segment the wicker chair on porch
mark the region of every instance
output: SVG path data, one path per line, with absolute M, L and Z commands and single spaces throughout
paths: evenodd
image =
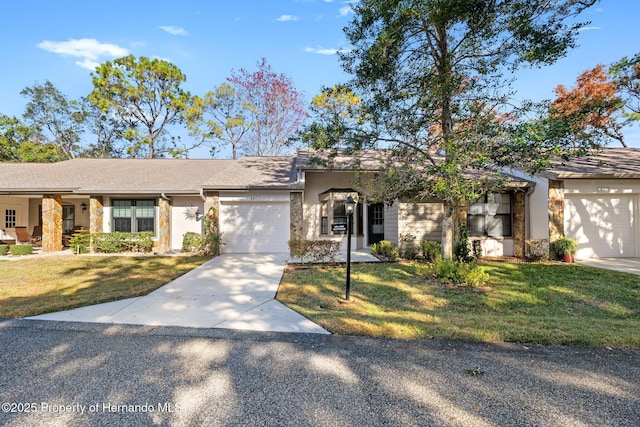
M 41 246 L 42 244 L 42 226 L 37 225 L 39 226 L 35 226 L 31 235 L 31 243 L 37 246 Z
M 27 232 L 27 227 L 23 226 L 16 226 L 15 228 L 16 242 L 18 244 L 28 243 L 27 244 L 31 243 L 31 235 Z

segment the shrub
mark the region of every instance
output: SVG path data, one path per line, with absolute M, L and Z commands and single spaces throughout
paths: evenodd
M 93 249 L 97 252 L 110 253 L 133 252 L 150 252 L 153 247 L 152 232 L 134 232 L 130 233 L 124 232 L 113 232 L 111 233 L 96 233 L 91 236 L 91 242 Z
M 408 245 L 403 248 L 403 258 L 407 260 L 415 260 L 419 254 L 417 249 L 412 245 Z
M 69 242 L 69 245 L 71 249 L 75 254 L 86 253 L 90 250 L 90 235 L 88 230 L 77 230 L 72 236 Z
M 24 244 L 20 245 L 14 245 L 10 246 L 10 253 L 13 255 L 27 255 L 32 254 L 33 250 L 33 245 L 29 244 Z
M 434 262 L 442 259 L 442 247 L 440 242 L 432 241 L 424 241 L 421 245 L 420 249 L 424 258 L 428 262 Z
M 553 248 L 556 254 L 560 257 L 562 257 L 566 254 L 573 254 L 577 250 L 578 242 L 572 238 L 562 237 L 553 242 Z
M 199 252 L 203 250 L 204 240 L 200 233 L 192 232 L 188 232 L 183 235 L 182 250 L 184 252 Z
M 293 257 L 300 258 L 303 263 L 305 258 L 308 257 L 313 262 L 323 262 L 328 258 L 331 262 L 335 262 L 336 257 L 340 249 L 340 242 L 328 240 L 290 240 L 288 243 L 290 251 L 290 255 Z
M 371 246 L 373 254 L 381 256 L 393 261 L 397 259 L 399 255 L 398 251 L 398 247 L 393 245 L 389 240 L 383 240 L 377 243 L 376 243 Z
M 525 257 L 530 260 L 537 261 L 549 258 L 549 241 L 546 239 L 531 239 L 525 241 Z
M 464 285 L 470 287 L 477 287 L 485 285 L 489 278 L 483 267 L 473 263 L 458 262 L 446 259 L 435 262 L 433 268 L 433 275 L 441 281 L 445 283 L 460 285 Z
M 0 245 L 0 256 L 7 255 L 5 254 L 9 253 L 9 246 L 7 245 Z
M 459 229 L 460 239 L 455 245 L 454 252 L 454 258 L 458 261 L 462 262 L 467 263 L 474 261 L 475 257 L 472 252 L 469 242 L 469 233 L 468 229 L 465 224 L 461 224 Z

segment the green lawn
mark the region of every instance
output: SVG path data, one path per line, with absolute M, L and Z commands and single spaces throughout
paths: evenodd
M 393 264 L 361 264 L 352 266 L 352 296 L 357 300 L 355 304 L 344 304 L 345 268 L 314 267 L 286 272 L 276 298 L 334 333 L 341 334 L 414 339 L 423 338 L 455 339 L 491 342 L 512 342 L 640 348 L 640 276 L 632 275 L 578 265 L 556 264 L 513 264 L 496 262 L 483 264 L 490 277 L 488 292 L 438 283 L 429 275 L 429 265 L 414 262 Z
M 210 259 L 205 257 L 167 256 L 142 256 L 138 257 L 118 256 L 58 256 L 44 257 L 30 256 L 16 261 L 0 260 L 0 317 L 24 317 L 139 296 L 147 294 Z

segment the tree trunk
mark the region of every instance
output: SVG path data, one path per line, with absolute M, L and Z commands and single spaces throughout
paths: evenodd
M 453 259 L 454 233 L 454 210 L 452 205 L 448 202 L 444 202 L 444 209 L 442 223 L 441 241 L 442 249 L 442 254 L 444 259 Z

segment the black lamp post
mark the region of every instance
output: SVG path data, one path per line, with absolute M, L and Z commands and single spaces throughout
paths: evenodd
M 346 301 L 350 301 L 350 275 L 351 253 L 351 238 L 353 230 L 353 221 L 354 209 L 357 202 L 353 198 L 352 196 L 348 196 L 345 202 L 346 209 L 347 215 L 347 249 L 346 272 Z

